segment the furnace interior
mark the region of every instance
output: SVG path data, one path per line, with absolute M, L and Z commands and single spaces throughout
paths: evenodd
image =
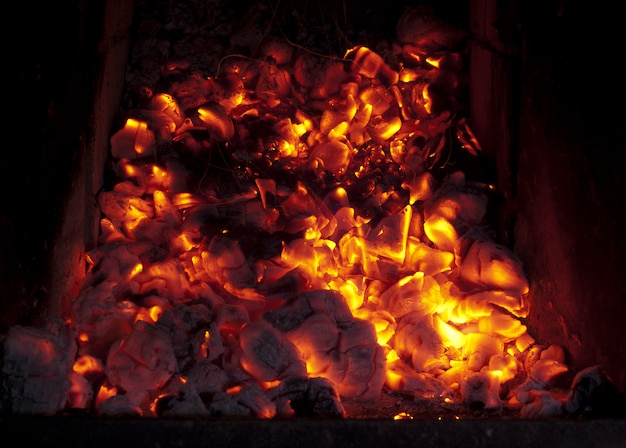
M 590 8 L 575 4 L 472 1 L 450 15 L 455 22 L 465 21 L 470 37 L 470 102 L 472 125 L 493 168 L 493 179 L 502 195 L 502 204 L 497 215 L 502 241 L 518 253 L 527 269 L 531 285 L 528 330 L 537 340 L 564 346 L 572 370 L 602 363 L 622 392 L 625 380 L 626 345 L 621 327 L 626 311 L 626 280 L 624 276 L 624 175 L 624 145 L 621 136 L 621 117 L 613 111 L 622 96 L 617 68 L 619 24 L 609 5 Z M 101 186 L 111 126 L 122 99 L 124 69 L 133 28 L 133 7 L 128 1 L 76 2 L 62 10 L 51 6 L 50 16 L 20 30 L 38 35 L 35 47 L 16 46 L 15 64 L 10 67 L 22 96 L 18 102 L 17 125 L 23 148 L 14 148 L 18 162 L 4 163 L 7 200 L 2 212 L 2 330 L 16 324 L 36 324 L 63 313 L 78 281 L 84 274 L 84 253 L 97 239 L 97 217 L 93 197 Z M 362 8 L 362 2 L 344 2 L 355 26 L 372 23 L 384 27 L 393 9 Z M 334 15 L 342 13 L 325 4 Z M 402 2 L 390 2 L 395 7 L 405 6 Z

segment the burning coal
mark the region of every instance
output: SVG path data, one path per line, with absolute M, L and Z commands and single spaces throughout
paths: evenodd
M 579 374 L 572 390 L 557 386 L 568 370 L 562 348 L 537 344 L 526 328 L 528 282 L 519 258 L 498 242 L 487 218 L 495 187 L 470 175 L 461 162 L 480 163 L 482 153 L 460 102 L 465 84 L 464 54 L 456 49 L 458 33 L 424 18 L 424 11 L 411 9 L 399 20 L 396 40 L 381 50 L 355 45 L 342 58 L 324 57 L 278 39 L 268 39 L 254 58 L 232 54 L 220 60 L 216 77 L 198 70 L 185 60 L 162 67 L 155 82 L 144 84 L 136 107 L 126 111 L 122 126 L 111 135 L 111 182 L 96 198 L 102 215 L 99 245 L 87 254 L 88 270 L 66 321 L 43 329 L 13 327 L 4 338 L 2 409 L 18 413 L 53 413 L 76 409 L 97 415 L 290 417 L 295 416 L 349 416 L 342 400 L 376 401 L 382 394 L 396 394 L 416 402 L 434 402 L 444 411 L 516 412 L 525 417 L 577 414 L 589 404 L 581 393 L 581 378 L 609 381 L 597 367 Z

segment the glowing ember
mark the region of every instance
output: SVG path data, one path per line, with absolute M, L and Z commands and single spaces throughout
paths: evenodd
M 5 337 L 5 359 L 36 359 L 26 372 L 2 372 L 11 381 L 42 382 L 36 389 L 50 391 L 47 397 L 20 396 L 9 404 L 17 412 L 54 412 L 69 408 L 90 410 L 97 414 L 252 416 L 265 418 L 299 415 L 347 416 L 342 399 L 374 400 L 387 393 L 436 402 L 442 409 L 521 410 L 521 415 L 561 415 L 569 397 L 549 390 L 567 369 L 562 349 L 535 345 L 526 328 L 528 282 L 516 254 L 496 243 L 486 218 L 492 186 L 470 179 L 461 166 L 449 169 L 459 156 L 480 158 L 480 147 L 454 97 L 464 77 L 460 54 L 436 44 L 445 30 L 433 28 L 432 35 L 411 36 L 403 17 L 393 52 L 384 55 L 364 46 L 353 47 L 342 59 L 328 59 L 276 41 L 258 58 L 228 57 L 216 77 L 171 66 L 138 108 L 110 138 L 114 183 L 97 197 L 102 212 L 100 245 L 88 253 L 89 272 L 72 306 L 67 328 L 50 334 L 15 328 Z M 412 419 L 412 414 L 400 411 L 395 419 Z

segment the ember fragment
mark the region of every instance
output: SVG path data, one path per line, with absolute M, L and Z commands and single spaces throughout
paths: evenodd
M 181 417 L 185 416 L 189 417 L 208 416 L 209 412 L 200 396 L 195 389 L 191 386 L 184 384 L 179 387 L 177 391 L 173 391 L 169 393 L 165 393 L 156 400 L 153 405 L 154 415 L 160 417 L 176 416 Z
M 171 343 L 165 332 L 152 325 L 142 321 L 138 321 L 129 335 L 125 338 L 121 339 L 112 346 L 107 357 L 107 376 L 111 383 L 125 391 L 133 403 L 139 404 L 148 391 L 161 388 L 170 379 L 177 369 L 177 363 Z
M 568 414 L 575 416 L 585 415 L 595 418 L 616 415 L 624 415 L 624 401 L 616 387 L 601 365 L 595 365 L 584 369 L 578 372 L 573 379 L 571 387 L 569 391 L 565 405 L 565 409 Z
M 307 417 L 345 417 L 345 411 L 341 402 L 340 397 L 334 387 L 332 382 L 324 378 L 316 378 L 292 377 L 285 381 L 275 388 L 268 390 L 268 394 L 277 405 L 278 415 L 282 417 L 290 417 L 294 416 Z
M 494 288 L 520 295 L 527 294 L 529 287 L 519 259 L 508 249 L 491 241 L 474 241 L 463 257 L 460 273 L 462 279 L 472 284 L 489 289 Z
M 285 338 L 275 329 L 263 321 L 247 323 L 240 332 L 240 345 L 242 350 L 241 359 L 241 364 L 244 369 L 259 381 L 270 382 L 289 376 L 300 376 L 306 374 L 306 368 L 295 345 Z
M 462 381 L 460 391 L 464 402 L 472 409 L 483 409 L 493 411 L 500 409 L 502 404 L 499 394 L 500 383 L 498 377 L 488 372 L 474 372 L 469 375 Z
M 140 407 L 132 403 L 129 397 L 126 395 L 121 394 L 110 397 L 97 406 L 98 415 L 105 416 L 142 416 L 143 413 Z
M 564 398 L 559 396 L 552 392 L 543 390 L 532 391 L 531 400 L 527 405 L 523 406 L 520 412 L 521 417 L 528 418 L 548 418 L 561 417 L 565 415 L 564 404 Z
M 0 411 L 21 414 L 53 414 L 70 402 L 72 366 L 77 347 L 62 326 L 49 329 L 40 329 L 18 326 L 13 326 L 2 340 L 3 355 L 0 382 L 1 393 Z
M 111 147 L 112 155 L 118 159 L 124 158 L 129 159 L 134 159 L 138 157 L 153 155 L 154 151 L 155 136 L 153 131 L 148 128 L 148 123 L 137 119 L 129 118 L 126 123 L 123 129 L 115 133 L 111 138 Z
M 192 385 L 197 390 L 200 395 L 207 395 L 209 396 L 225 390 L 229 384 L 229 379 L 224 370 L 212 362 L 208 361 L 199 361 L 186 371 L 184 373 L 184 377 L 188 383 Z

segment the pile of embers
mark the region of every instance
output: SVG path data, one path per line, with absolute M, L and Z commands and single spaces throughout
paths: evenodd
M 343 57 L 322 56 L 267 32 L 259 41 L 254 29 L 229 34 L 240 46 L 244 35 L 258 44 L 252 57 L 219 50 L 217 30 L 169 22 L 144 33 L 135 45 L 129 77 L 129 107 L 111 141 L 110 182 L 96 199 L 102 212 L 100 244 L 88 253 L 89 270 L 65 322 L 42 328 L 13 327 L 4 338 L 2 410 L 36 414 L 81 410 L 94 415 L 287 417 L 292 416 L 353 416 L 344 402 L 376 403 L 384 396 L 404 397 L 408 402 L 392 413 L 407 417 L 424 409 L 439 414 L 476 412 L 511 413 L 525 417 L 578 415 L 586 410 L 594 396 L 612 383 L 596 365 L 571 377 L 560 347 L 538 345 L 526 330 L 528 282 L 517 256 L 498 242 L 486 219 L 494 187 L 470 176 L 481 163 L 480 145 L 474 137 L 462 108 L 466 78 L 461 34 L 436 20 L 421 8 L 412 8 L 399 18 L 396 39 L 380 43 L 376 51 L 366 46 L 351 47 Z

